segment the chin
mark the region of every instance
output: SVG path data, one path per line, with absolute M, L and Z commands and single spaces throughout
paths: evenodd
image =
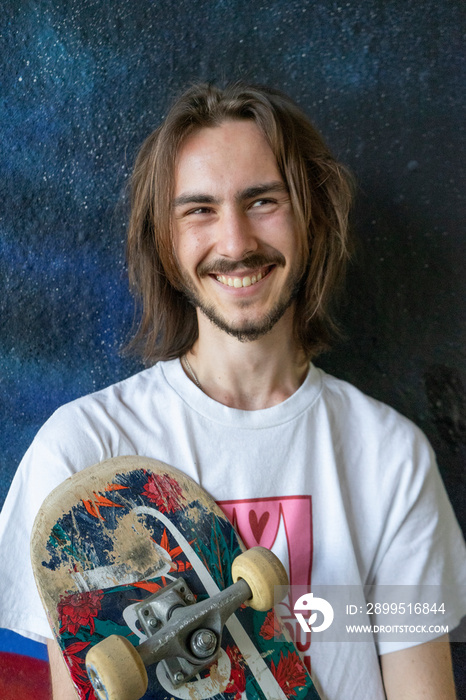
M 242 342 L 251 342 L 269 334 L 291 305 L 292 298 L 285 303 L 278 304 L 269 312 L 257 319 L 244 321 L 233 324 L 219 315 L 216 309 L 202 305 L 198 305 L 199 309 L 208 320 L 218 328 L 233 337 Z

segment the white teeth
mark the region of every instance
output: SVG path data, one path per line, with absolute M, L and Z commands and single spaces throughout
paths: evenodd
M 241 277 L 227 277 L 223 275 L 216 275 L 216 280 L 225 285 L 236 288 L 246 287 L 251 286 L 258 282 L 262 279 L 264 275 L 260 272 L 256 275 Z

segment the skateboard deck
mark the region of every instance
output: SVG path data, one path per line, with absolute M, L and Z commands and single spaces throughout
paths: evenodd
M 232 584 L 231 564 L 244 548 L 236 532 L 219 507 L 195 482 L 181 472 L 153 459 L 138 457 L 117 457 L 79 472 L 68 479 L 47 497 L 35 521 L 31 541 L 31 556 L 36 583 L 54 635 L 60 648 L 80 700 L 92 700 L 96 697 L 86 671 L 85 658 L 91 647 L 113 634 L 124 636 L 135 648 L 147 639 L 135 613 L 138 604 L 182 576 L 198 602 L 211 597 Z M 223 630 L 220 654 L 216 662 L 180 687 L 173 687 L 158 663 L 147 668 L 149 683 L 144 700 L 168 700 L 173 697 L 200 700 L 212 697 L 278 700 L 318 700 L 318 694 L 286 630 L 273 611 L 261 612 L 243 604 L 227 621 Z

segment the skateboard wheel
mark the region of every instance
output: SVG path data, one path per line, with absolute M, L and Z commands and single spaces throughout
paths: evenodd
M 254 609 L 260 611 L 266 611 L 274 606 L 274 586 L 286 587 L 282 592 L 284 596 L 288 588 L 288 576 L 280 560 L 269 550 L 263 547 L 254 547 L 241 554 L 232 563 L 232 576 L 235 583 L 240 579 L 244 579 L 252 591 L 252 597 L 246 602 Z
M 146 669 L 142 660 L 136 649 L 124 637 L 113 635 L 96 644 L 88 653 L 86 657 L 86 668 L 98 700 L 138 700 L 145 694 L 148 684 L 148 679 Z

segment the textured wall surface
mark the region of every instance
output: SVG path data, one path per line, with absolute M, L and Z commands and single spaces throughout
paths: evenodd
M 353 170 L 360 187 L 353 221 L 360 240 L 341 315 L 347 338 L 318 364 L 400 410 L 423 428 L 437 451 L 441 472 L 462 526 L 466 530 L 466 397 L 465 277 L 464 198 L 464 53 L 465 5 L 460 1 L 406 0 L 338 2 L 215 0 L 210 1 L 90 0 L 3 1 L 1 13 L 0 56 L 0 286 L 0 499 L 2 503 L 17 464 L 39 427 L 59 404 L 123 378 L 139 368 L 136 361 L 121 357 L 120 349 L 130 330 L 134 307 L 127 291 L 124 264 L 125 210 L 121 203 L 136 148 L 159 121 L 173 97 L 192 80 L 244 79 L 276 85 L 297 100 L 321 129 L 337 156 Z M 466 697 L 466 666 L 460 647 L 455 650 L 460 697 Z

